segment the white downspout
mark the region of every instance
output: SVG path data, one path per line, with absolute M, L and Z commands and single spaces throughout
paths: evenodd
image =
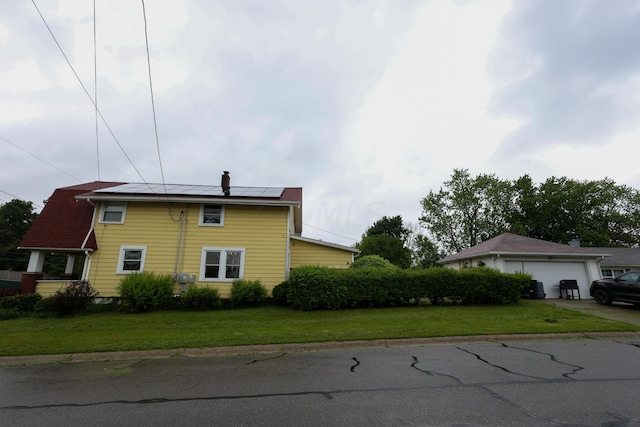
M 290 259 L 291 253 L 290 249 L 291 243 L 290 234 L 291 236 L 292 215 L 293 207 L 290 207 L 288 211 L 287 222 L 286 250 L 285 274 L 285 280 L 289 279 L 290 265 Z
M 89 277 L 91 263 L 92 259 L 89 253 L 90 251 L 85 249 L 84 254 L 85 252 L 85 260 L 81 280 L 88 281 Z M 95 220 L 97 208 L 95 204 L 89 199 L 86 201 L 94 207 L 90 228 L 81 246 L 84 249 L 91 234 L 94 230 L 95 226 Z

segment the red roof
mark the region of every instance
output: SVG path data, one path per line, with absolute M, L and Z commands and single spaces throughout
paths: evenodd
M 65 249 L 69 250 L 98 249 L 93 233 L 87 237 L 90 231 L 94 208 L 87 200 L 76 200 L 75 196 L 86 192 L 122 184 L 117 182 L 97 182 L 88 183 L 57 189 L 49 199 L 45 206 L 23 238 L 19 245 L 20 248 L 32 249 Z

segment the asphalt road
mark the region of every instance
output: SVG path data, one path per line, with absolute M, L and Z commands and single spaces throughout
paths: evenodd
M 0 366 L 0 426 L 104 426 L 121 425 L 154 426 L 174 425 L 267 426 L 372 426 L 640 426 L 640 337 L 625 338 L 487 342 L 464 342 L 395 348 L 341 349 L 310 352 L 275 353 L 258 355 L 192 357 Z

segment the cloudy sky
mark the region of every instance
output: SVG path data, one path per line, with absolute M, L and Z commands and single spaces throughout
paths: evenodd
M 0 203 L 19 198 L 33 202 L 39 210 L 55 188 L 96 180 L 219 185 L 222 170 L 231 171 L 232 185 L 304 187 L 304 236 L 350 245 L 359 240 L 365 229 L 382 216 L 402 215 L 404 221 L 418 223 L 420 199 L 446 182 L 455 168 L 467 168 L 471 174 L 492 173 L 506 180 L 530 174 L 536 183 L 555 175 L 590 181 L 606 177 L 640 189 L 638 158 L 640 134 L 640 0 L 425 0 L 199 0 L 145 1 L 158 140 L 154 129 L 142 2 L 129 0 L 95 0 L 95 42 L 94 46 L 94 0 L 0 1 Z M 91 99 L 96 95 L 101 116 L 96 133 L 96 113 Z

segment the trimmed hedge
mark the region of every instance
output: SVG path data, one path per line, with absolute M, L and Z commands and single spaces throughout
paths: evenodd
M 307 310 L 326 309 L 333 310 L 345 308 L 384 307 L 412 304 L 418 305 L 426 301 L 433 305 L 446 303 L 455 304 L 513 304 L 519 301 L 522 289 L 530 284 L 531 276 L 524 274 L 506 274 L 493 269 L 481 267 L 459 271 L 445 268 L 438 268 L 406 270 L 366 267 L 359 269 L 339 270 L 317 266 L 302 266 L 293 270 L 288 280 L 273 289 L 274 300 L 278 303 L 291 305 L 294 309 Z

